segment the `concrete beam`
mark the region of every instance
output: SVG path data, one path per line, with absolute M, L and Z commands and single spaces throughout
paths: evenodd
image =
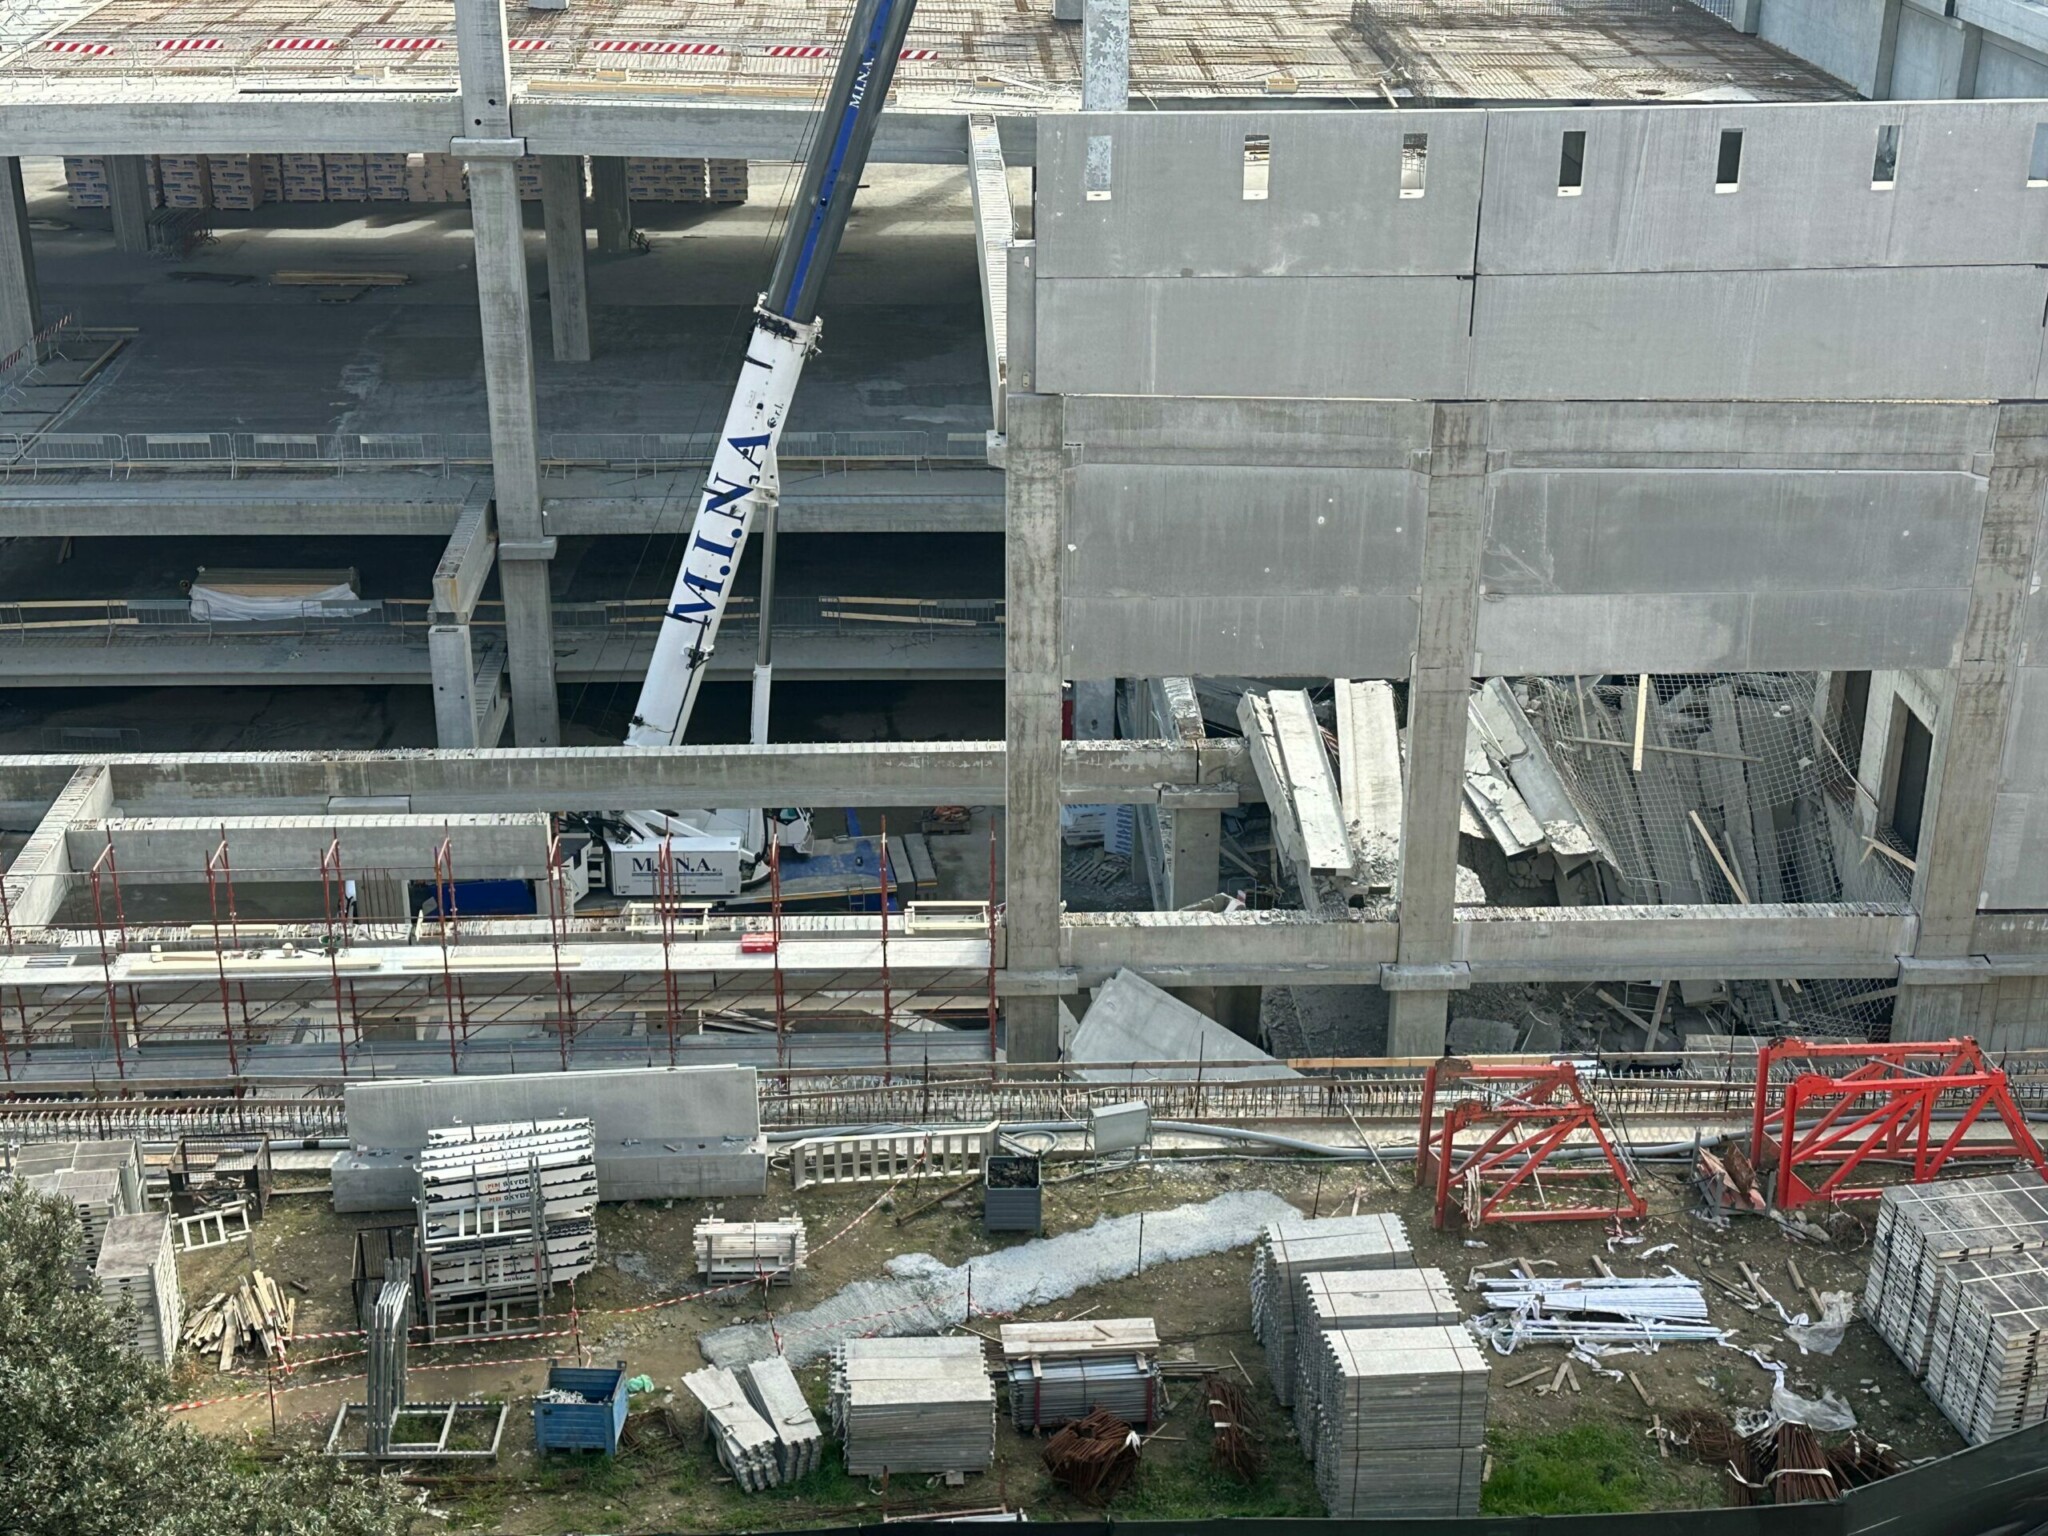
M 489 494 L 479 487 L 464 504 L 433 577 L 434 614 L 438 623 L 468 623 L 494 562 L 498 541 Z
M 596 247 L 599 255 L 624 255 L 630 248 L 631 210 L 625 157 L 616 155 L 592 155 L 589 160 L 593 219 L 596 231 Z
M 9 865 L 3 883 L 7 921 L 14 928 L 36 928 L 54 921 L 72 885 L 74 871 L 89 871 L 104 850 L 104 838 L 99 844 L 79 851 L 78 862 L 74 862 L 68 831 L 79 818 L 105 815 L 111 804 L 112 773 L 102 766 L 83 766 L 73 772 L 31 836 Z
M 1006 791 L 1004 742 L 945 742 L 673 747 L 664 749 L 562 748 L 485 751 L 178 753 L 0 756 L 0 802 L 48 803 L 79 767 L 104 768 L 114 775 L 115 802 L 128 811 L 162 815 L 299 814 L 324 808 L 331 798 L 406 798 L 415 812 L 607 809 L 668 805 L 1002 803 Z M 1222 740 L 1201 750 L 1169 740 L 1060 744 L 1057 797 L 1067 803 L 1157 803 L 1164 787 L 1219 784 L 1211 771 L 1243 764 L 1242 743 Z
M 980 257 L 978 264 L 994 428 L 997 433 L 1003 432 L 1008 381 L 1006 340 L 1009 248 L 1015 236 L 1014 216 L 996 121 L 991 115 L 976 115 L 969 120 L 970 158 L 970 184 Z
M 1415 966 L 1453 960 L 1459 818 L 1468 730 L 1468 703 L 1475 650 L 1479 576 L 1487 498 L 1485 405 L 1441 403 L 1433 408 L 1429 479 L 1424 523 L 1419 623 L 1407 705 L 1408 732 L 1400 888 L 1401 964 Z M 1387 1048 L 1393 1055 L 1435 1055 L 1444 1048 L 1448 998 L 1443 992 L 1412 991 L 1393 995 Z
M 536 154 L 582 154 L 598 156 L 658 156 L 675 154 L 678 145 L 687 145 L 691 153 L 710 157 L 793 162 L 802 160 L 814 125 L 810 106 L 797 102 L 735 106 L 710 106 L 646 100 L 570 100 L 527 91 L 517 96 L 517 126 Z M 880 118 L 869 158 L 872 163 L 964 165 L 968 162 L 967 112 L 904 110 L 893 107 Z M 997 120 L 1006 161 L 1013 165 L 1036 164 L 1036 113 L 1001 115 Z
M 1317 726 L 1304 691 L 1276 690 L 1264 695 L 1248 692 L 1240 698 L 1238 718 L 1256 775 L 1268 802 L 1275 839 L 1292 867 L 1305 912 L 1319 915 L 1324 907 L 1316 876 L 1320 872 L 1350 874 L 1351 862 L 1340 803 Z
M 1404 811 L 1400 746 L 1390 685 L 1383 681 L 1337 679 L 1335 686 L 1335 709 L 1344 826 L 1359 877 L 1371 890 L 1398 891 Z
M 26 206 L 19 158 L 0 158 L 0 374 L 23 362 L 31 364 L 37 359 L 27 356 L 42 328 L 37 272 Z
M 472 628 L 466 623 L 434 624 L 429 631 L 429 650 L 436 729 L 436 745 L 443 749 L 468 749 L 477 747 L 477 703 L 475 689 L 476 670 L 472 642 Z
M 557 362 L 588 362 L 591 357 L 589 300 L 586 276 L 586 244 L 583 159 L 579 156 L 550 155 L 541 157 L 542 198 L 548 269 L 548 295 L 554 356 Z
M 86 869 L 112 839 L 123 885 L 190 885 L 204 881 L 207 864 L 225 837 L 234 881 L 319 881 L 322 856 L 338 838 L 347 870 L 432 879 L 436 847 L 445 835 L 455 839 L 463 878 L 546 879 L 549 817 L 539 812 L 382 815 L 319 814 L 296 817 L 82 817 L 70 823 L 64 835 L 72 869 Z
M 148 222 L 152 210 L 147 163 L 141 154 L 108 155 L 106 162 L 112 222 L 117 250 L 125 254 L 146 254 L 148 250 Z
M 160 100 L 143 103 L 124 98 L 121 81 L 68 82 L 35 92 L 23 91 L 17 77 L 0 105 L 0 141 L 20 155 L 144 156 L 173 146 L 186 153 L 296 152 L 301 153 L 446 151 L 449 139 L 462 131 L 461 104 L 454 95 L 432 92 L 379 99 L 359 95 L 247 94 L 224 100 Z
M 1057 965 L 1060 948 L 1061 870 L 1059 823 L 1062 703 L 1058 620 L 1062 533 L 1067 483 L 1062 400 L 1057 396 L 1017 395 L 1010 400 L 1007 486 L 1006 637 L 1007 710 L 1005 891 L 1008 965 L 1028 972 Z M 1014 999 L 1006 1011 L 1008 1057 L 1013 1061 L 1057 1060 L 1060 1040 L 1057 999 L 1046 996 Z

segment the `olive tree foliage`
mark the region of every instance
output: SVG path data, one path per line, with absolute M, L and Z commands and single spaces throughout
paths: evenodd
M 7 1536 L 401 1536 L 411 1528 L 411 1504 L 397 1486 L 350 1475 L 320 1458 L 303 1457 L 276 1464 L 254 1463 L 225 1442 L 193 1432 L 162 1411 L 171 1386 L 167 1373 L 123 1347 L 120 1322 L 97 1293 L 73 1288 L 73 1266 L 83 1239 L 72 1205 L 9 1182 L 0 1184 L 0 1532 Z

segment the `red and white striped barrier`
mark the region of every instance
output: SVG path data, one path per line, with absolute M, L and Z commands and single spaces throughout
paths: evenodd
M 442 39 L 435 37 L 393 37 L 376 39 L 375 46 L 381 50 L 396 52 L 417 53 L 435 50 L 441 46 Z
M 159 51 L 175 53 L 218 51 L 223 45 L 223 39 L 216 37 L 165 38 L 158 42 Z
M 647 39 L 599 39 L 592 42 L 591 49 L 594 53 L 660 56 L 708 56 L 724 54 L 725 50 L 721 44 L 706 42 L 682 42 Z
M 87 57 L 100 57 L 112 53 L 114 44 L 109 43 L 58 39 L 46 43 L 47 50 L 63 55 Z

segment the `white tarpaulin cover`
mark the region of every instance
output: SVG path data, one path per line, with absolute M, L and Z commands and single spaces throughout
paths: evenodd
M 202 568 L 189 589 L 193 618 L 217 622 L 285 619 L 313 615 L 344 615 L 368 611 L 376 605 L 359 602 L 352 570 L 269 571 L 253 570 L 209 570 Z

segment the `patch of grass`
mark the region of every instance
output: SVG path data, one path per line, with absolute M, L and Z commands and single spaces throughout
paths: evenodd
M 1269 1465 L 1260 1478 L 1248 1486 L 1214 1468 L 1206 1460 L 1191 1456 L 1145 1461 L 1132 1487 L 1112 1503 L 1113 1514 L 1123 1519 L 1182 1520 L 1214 1518 L 1320 1518 L 1325 1512 L 1310 1479 L 1297 1475 L 1302 1470 L 1298 1458 L 1290 1458 L 1294 1465 Z
M 1495 1468 L 1482 1493 L 1481 1511 L 1490 1515 L 1531 1515 L 1638 1512 L 1668 1507 L 1683 1497 L 1679 1482 L 1640 1433 L 1626 1426 L 1586 1423 L 1543 1435 L 1497 1427 L 1488 1432 Z

